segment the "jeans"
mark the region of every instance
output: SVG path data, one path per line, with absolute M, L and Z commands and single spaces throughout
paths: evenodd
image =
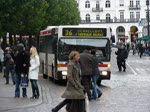
M 20 89 L 21 77 L 21 73 L 16 73 L 16 84 L 15 95 L 16 97 L 20 97 Z M 27 96 L 27 92 L 26 88 L 22 88 L 22 96 L 25 97 Z
M 39 91 L 38 85 L 37 84 L 37 80 L 31 79 L 30 78 L 32 89 L 33 97 L 39 97 L 40 96 Z
M 99 77 L 99 75 L 93 75 L 92 77 L 93 85 L 92 94 L 92 98 L 96 99 L 97 98 L 97 94 L 100 95 L 103 93 L 101 91 L 97 84 L 97 81 Z
M 8 65 L 7 67 L 6 65 L 5 72 L 6 83 L 9 83 L 9 71 L 11 74 L 12 80 L 15 85 L 16 80 L 15 75 L 15 65 Z

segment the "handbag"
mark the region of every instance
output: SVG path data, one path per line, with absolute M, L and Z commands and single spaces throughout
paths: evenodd
M 21 81 L 20 86 L 24 88 L 28 87 L 28 80 L 27 75 L 23 74 L 21 76 Z

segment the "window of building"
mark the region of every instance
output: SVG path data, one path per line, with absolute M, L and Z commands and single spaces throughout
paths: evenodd
M 136 7 L 139 7 L 140 5 L 140 0 L 136 0 Z
M 100 8 L 100 4 L 99 1 L 96 1 L 96 9 L 99 9 Z
M 120 20 L 123 21 L 124 19 L 124 12 L 120 12 Z
M 106 22 L 110 22 L 111 17 L 110 14 L 106 14 Z
M 140 12 L 136 12 L 136 19 L 140 19 Z
M 86 22 L 90 22 L 90 14 L 86 14 Z
M 118 29 L 118 32 L 125 32 L 125 30 L 121 25 Z
M 124 0 L 120 0 L 120 4 L 119 2 L 120 6 L 124 6 Z
M 110 8 L 111 4 L 110 6 L 110 1 L 108 0 L 106 0 L 106 8 Z
M 96 20 L 100 20 L 100 15 L 96 15 Z
M 85 3 L 85 8 L 90 8 L 90 1 L 87 0 Z
M 148 12 L 146 12 L 146 18 L 148 18 Z M 150 17 L 150 12 L 149 14 L 149 19 Z
M 134 12 L 130 12 L 130 18 L 131 20 L 134 19 Z
M 133 0 L 130 0 L 130 7 L 133 7 L 134 5 L 134 4 Z

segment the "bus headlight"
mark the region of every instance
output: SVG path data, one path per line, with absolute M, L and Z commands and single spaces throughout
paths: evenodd
M 62 75 L 65 76 L 67 76 L 67 71 L 62 71 Z
M 111 66 L 111 64 L 108 64 L 109 69 Z
M 107 71 L 102 71 L 102 75 L 106 75 L 104 76 L 108 75 L 108 72 Z

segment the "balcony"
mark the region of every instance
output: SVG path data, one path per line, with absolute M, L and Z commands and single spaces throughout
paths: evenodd
M 103 8 L 92 8 L 92 12 L 103 12 Z
M 130 5 L 129 8 L 129 10 L 141 10 L 141 6 L 139 5 L 132 5 L 134 6 Z
M 91 20 L 85 21 L 87 20 L 81 20 L 80 23 L 83 24 L 98 24 L 96 23 L 100 24 L 111 23 L 138 23 L 139 21 L 139 19 L 134 18 L 132 19 L 111 19 L 107 20 L 105 19 L 95 20 Z M 144 21 L 147 19 L 145 18 L 143 18 L 140 20 Z

